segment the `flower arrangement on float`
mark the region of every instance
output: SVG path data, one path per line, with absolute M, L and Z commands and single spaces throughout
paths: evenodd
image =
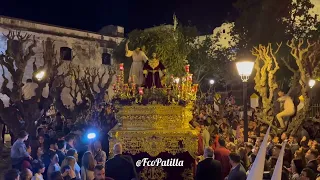
M 113 84 L 113 89 L 115 93 L 114 97 L 112 99 L 112 103 L 116 105 L 132 105 L 136 104 L 141 105 L 155 104 L 170 105 L 178 105 L 185 106 L 191 102 L 196 101 L 196 96 L 198 89 L 198 84 L 192 84 L 192 77 L 193 75 L 189 73 L 189 65 L 185 65 L 185 74 L 182 78 L 171 76 L 170 75 L 169 79 L 166 79 L 166 83 L 162 83 L 163 88 L 152 88 L 148 89 L 143 87 L 138 86 L 134 81 L 134 77 L 132 75 L 129 79 L 128 83 L 124 83 L 124 66 L 122 62 L 119 66 L 119 70 L 116 76 L 116 83 Z

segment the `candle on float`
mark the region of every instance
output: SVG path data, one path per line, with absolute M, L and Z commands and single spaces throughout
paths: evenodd
M 186 65 L 185 66 L 185 70 L 188 74 L 190 70 L 190 65 L 188 64 Z
M 122 63 L 119 64 L 119 68 L 122 72 L 124 69 L 124 64 Z
M 128 90 L 128 84 L 124 84 L 124 90 Z
M 194 84 L 193 87 L 194 87 L 194 91 L 197 92 L 198 90 L 198 84 Z
M 143 87 L 139 87 L 139 94 L 142 95 L 143 95 Z
M 121 76 L 119 75 L 117 75 L 117 77 L 116 81 L 119 82 L 120 82 Z
M 116 84 L 114 82 L 113 86 L 113 90 L 116 90 Z

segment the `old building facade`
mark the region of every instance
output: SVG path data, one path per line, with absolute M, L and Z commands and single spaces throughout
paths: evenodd
M 107 26 L 102 29 L 101 33 L 97 33 L 72 29 L 39 23 L 18 19 L 0 16 L 0 52 L 5 52 L 7 45 L 7 39 L 5 36 L 10 31 L 25 33 L 33 35 L 37 41 L 37 45 L 34 49 L 36 54 L 32 59 L 36 58 L 36 65 L 43 65 L 43 42 L 48 38 L 54 39 L 55 48 L 58 58 L 63 59 L 66 63 L 70 62 L 83 68 L 88 66 L 101 68 L 105 65 L 111 65 L 115 62 L 112 56 L 113 49 L 123 40 L 124 28 L 117 26 Z M 24 76 L 24 83 L 27 79 L 32 77 L 32 61 L 29 61 Z M 72 105 L 71 97 L 68 94 L 68 90 L 66 87 L 62 95 L 66 105 Z M 0 98 L 3 99 L 7 106 L 8 98 L 0 93 Z M 0 78 L 0 86 L 2 83 L 4 78 Z M 9 79 L 10 74 L 6 72 L 6 75 Z

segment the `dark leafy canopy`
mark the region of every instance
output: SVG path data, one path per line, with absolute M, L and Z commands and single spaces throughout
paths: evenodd
M 135 30 L 129 33 L 128 36 L 130 41 L 129 45 L 129 49 L 132 50 L 138 47 L 141 47 L 148 57 L 151 57 L 151 54 L 155 52 L 159 58 L 164 64 L 168 70 L 170 74 L 177 76 L 181 76 L 183 74 L 184 70 L 185 61 L 187 57 L 191 50 L 191 46 L 194 42 L 197 35 L 197 31 L 195 27 L 182 26 L 178 26 L 176 30 L 174 31 L 172 26 L 168 25 L 161 25 L 161 26 L 148 29 L 144 30 Z M 130 67 L 131 62 L 124 58 L 124 41 L 119 46 L 114 53 L 115 57 L 121 61 L 125 62 L 125 66 L 126 68 Z
M 257 46 L 258 44 L 262 44 L 266 45 L 267 43 L 284 42 L 293 38 L 307 37 L 311 38 L 317 29 L 311 30 L 311 27 L 317 26 L 316 18 L 308 13 L 310 9 L 314 6 L 309 0 L 298 0 L 294 3 L 290 0 L 239 0 L 233 6 L 238 10 L 239 15 L 235 22 L 235 27 L 232 32 L 235 38 L 234 40 L 239 41 L 238 46 L 238 50 L 245 51 L 251 50 L 253 46 Z M 298 26 L 296 23 L 298 18 L 301 19 Z
M 314 6 L 309 0 L 298 0 L 294 1 L 290 0 L 239 0 L 234 5 L 238 12 L 238 17 L 235 21 L 235 26 L 231 31 L 234 41 L 238 42 L 235 48 L 237 49 L 237 58 L 239 58 L 250 51 L 254 47 L 258 46 L 259 44 L 266 45 L 270 43 L 274 44 L 282 42 L 285 43 L 289 40 L 303 38 L 313 41 L 318 39 L 319 35 L 317 28 L 319 24 L 317 17 L 309 13 Z M 290 49 L 286 46 L 282 46 L 277 56 L 281 70 L 276 73 L 277 79 L 280 81 L 281 87 L 285 86 L 289 86 L 291 82 L 290 75 L 293 75 L 291 71 L 285 67 L 288 66 L 279 59 L 285 59 L 291 67 L 297 68 L 290 54 Z
M 230 51 L 222 49 L 218 44 L 218 36 L 213 38 L 210 36 L 206 36 L 204 40 L 200 42 L 200 40 L 196 41 L 188 57 L 188 61 L 190 65 L 190 70 L 193 74 L 194 80 L 197 83 L 201 85 L 207 85 L 209 79 L 213 79 L 217 82 L 219 81 L 221 84 L 224 79 L 224 74 L 227 65 L 230 60 L 229 59 Z

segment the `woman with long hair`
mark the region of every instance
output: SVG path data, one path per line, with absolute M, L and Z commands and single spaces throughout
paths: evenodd
M 90 151 L 86 151 L 88 152 L 85 152 L 82 158 L 81 176 L 81 180 L 93 180 L 94 178 L 94 173 L 95 161 L 93 156 L 91 152 Z
M 298 180 L 300 179 L 300 175 L 305 166 L 303 165 L 303 161 L 300 159 L 294 159 L 291 161 L 290 168 L 286 168 L 290 173 L 290 179 L 293 180 Z
M 94 158 L 94 161 L 95 159 L 97 165 L 101 165 L 105 166 L 106 160 L 106 154 L 102 149 L 101 142 L 98 140 L 97 140 L 92 143 L 91 142 L 90 150 Z
M 241 159 L 241 163 L 245 169 L 247 171 L 250 165 L 249 158 L 247 154 L 246 149 L 244 147 L 240 147 L 238 150 L 238 154 L 239 154 Z
M 64 179 L 70 180 L 68 179 L 80 179 L 81 177 L 80 178 L 80 174 L 78 171 L 77 173 L 75 169 L 76 159 L 72 156 L 67 156 L 63 161 L 61 165 L 62 169 L 61 171 L 63 174 L 61 175 L 65 178 Z

